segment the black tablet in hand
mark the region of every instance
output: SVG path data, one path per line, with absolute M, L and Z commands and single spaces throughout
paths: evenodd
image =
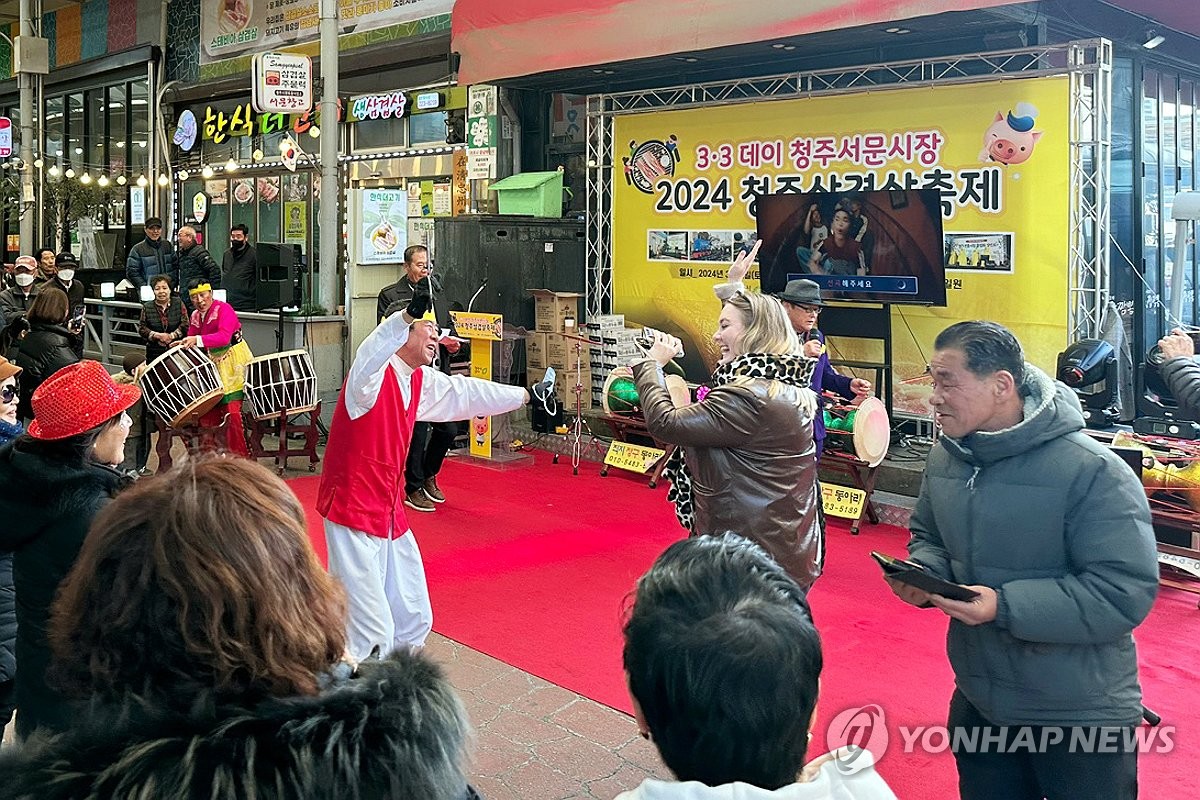
M 923 566 L 914 562 L 901 559 L 873 550 L 871 555 L 881 567 L 885 576 L 934 594 L 940 595 L 955 600 L 967 602 L 979 597 L 979 593 L 964 586 L 944 580 L 927 571 Z

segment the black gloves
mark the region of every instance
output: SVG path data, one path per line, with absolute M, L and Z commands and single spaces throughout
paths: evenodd
M 405 311 L 409 318 L 416 320 L 424 317 L 432 307 L 432 293 L 429 279 L 427 277 L 422 279 L 416 284 L 413 295 Z

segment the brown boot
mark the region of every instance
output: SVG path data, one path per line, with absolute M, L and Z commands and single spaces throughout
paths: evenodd
M 423 491 L 426 497 L 433 502 L 438 504 L 446 502 L 446 498 L 444 494 L 437 485 L 436 477 L 431 477 L 423 483 Z
M 417 490 L 407 495 L 404 502 L 409 507 L 418 511 L 427 512 L 432 512 L 436 510 L 435 504 L 428 498 L 422 490 Z

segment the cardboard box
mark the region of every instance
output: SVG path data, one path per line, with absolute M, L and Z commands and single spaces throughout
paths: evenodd
M 525 339 L 527 367 L 544 369 L 549 366 L 547 348 L 547 334 L 543 332 L 533 332 L 527 334 Z
M 529 289 L 529 293 L 535 298 L 535 330 L 552 333 L 574 333 L 578 326 L 580 301 L 582 294 L 571 292 L 557 292 L 546 289 Z
M 604 329 L 607 328 L 625 328 L 625 315 L 621 314 L 608 314 L 606 315 L 594 315 L 588 319 L 588 328 Z

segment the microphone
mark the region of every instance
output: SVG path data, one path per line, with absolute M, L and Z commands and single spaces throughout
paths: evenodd
M 485 278 L 481 285 L 475 292 L 470 299 L 467 308 L 468 314 L 471 310 L 474 302 L 486 286 L 489 281 Z

